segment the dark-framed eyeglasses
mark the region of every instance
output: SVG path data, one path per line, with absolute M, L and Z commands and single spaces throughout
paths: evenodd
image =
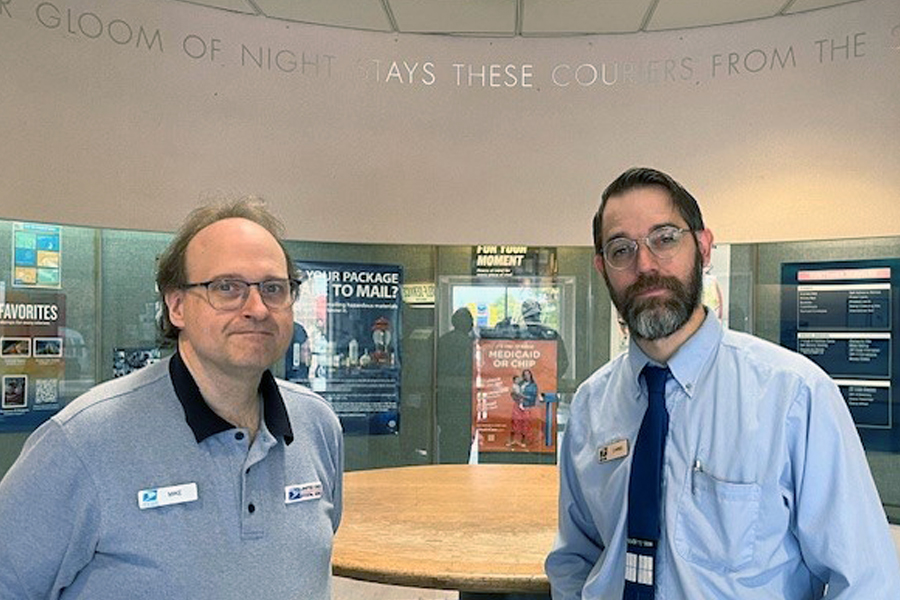
M 619 270 L 627 268 L 634 264 L 637 254 L 639 243 L 643 243 L 653 255 L 660 259 L 666 260 L 674 257 L 681 247 L 684 235 L 692 231 L 688 228 L 680 228 L 673 226 L 665 226 L 654 230 L 645 238 L 633 239 L 621 237 L 610 240 L 602 247 L 602 254 L 605 263 L 614 269 Z
M 256 282 L 248 282 L 240 279 L 230 278 L 217 278 L 208 281 L 184 284 L 180 286 L 183 290 L 202 286 L 206 291 L 206 299 L 214 309 L 226 311 L 239 309 L 246 303 L 251 286 L 257 287 L 261 300 L 269 309 L 283 309 L 292 305 L 297 298 L 301 281 L 292 279 L 272 279 Z

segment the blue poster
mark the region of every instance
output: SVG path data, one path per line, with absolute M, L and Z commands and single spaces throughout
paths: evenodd
M 61 228 L 57 226 L 32 223 L 14 223 L 13 228 L 13 276 L 12 283 L 13 287 L 34 288 L 61 288 Z
M 781 344 L 806 356 L 828 373 L 839 387 L 867 449 L 900 452 L 900 428 L 893 414 L 896 403 L 892 392 L 898 381 L 898 356 L 893 350 L 893 340 L 897 337 L 898 305 L 895 301 L 900 285 L 900 259 L 873 259 L 866 260 L 807 263 L 787 263 L 782 266 Z
M 10 290 L 0 296 L 0 390 L 0 432 L 33 430 L 63 407 L 65 402 L 64 389 L 67 356 L 73 356 L 69 346 L 71 339 L 65 326 L 66 295 L 58 291 L 26 290 Z
M 397 434 L 399 430 L 400 376 L 400 330 L 402 266 L 390 265 L 295 261 L 305 280 L 294 308 L 294 337 L 285 359 L 285 375 L 287 379 L 309 387 L 330 402 L 342 423 L 345 433 L 359 435 Z

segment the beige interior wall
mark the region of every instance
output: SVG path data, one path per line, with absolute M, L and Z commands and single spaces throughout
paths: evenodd
M 265 196 L 286 221 L 290 238 L 311 240 L 453 244 L 506 243 L 589 245 L 589 221 L 601 188 L 625 167 L 645 163 L 668 170 L 699 197 L 719 242 L 739 242 L 900 235 L 900 2 L 869 0 L 793 16 L 726 26 L 660 33 L 551 39 L 490 39 L 381 34 L 271 21 L 178 2 L 94 0 L 9 0 L 0 4 L 0 218 L 170 231 L 193 204 L 205 198 L 250 193 Z

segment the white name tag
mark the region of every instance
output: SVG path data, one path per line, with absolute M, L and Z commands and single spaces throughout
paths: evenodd
M 627 439 L 620 439 L 598 449 L 598 455 L 597 453 L 598 462 L 605 462 L 623 458 L 627 456 L 629 451 Z
M 141 510 L 196 501 L 198 498 L 198 489 L 196 483 L 187 483 L 166 487 L 145 489 L 138 492 L 138 505 Z
M 301 484 L 289 485 L 285 487 L 285 504 L 290 504 L 300 502 L 313 500 L 322 498 L 323 492 L 323 487 L 320 481 Z

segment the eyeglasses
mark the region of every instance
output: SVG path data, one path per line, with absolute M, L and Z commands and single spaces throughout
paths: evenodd
M 223 311 L 236 310 L 243 306 L 249 296 L 250 287 L 257 287 L 261 300 L 269 309 L 283 309 L 293 304 L 298 295 L 300 281 L 291 279 L 273 279 L 257 282 L 249 282 L 238 279 L 224 278 L 219 278 L 208 281 L 184 284 L 180 286 L 183 290 L 198 287 L 205 287 L 207 300 L 214 309 Z
M 609 241 L 601 248 L 605 263 L 614 269 L 620 270 L 630 267 L 634 262 L 637 255 L 638 245 L 641 241 L 658 259 L 671 259 L 680 249 L 684 234 L 691 232 L 690 228 L 680 228 L 672 226 L 665 226 L 653 231 L 646 237 L 637 239 L 617 238 Z

